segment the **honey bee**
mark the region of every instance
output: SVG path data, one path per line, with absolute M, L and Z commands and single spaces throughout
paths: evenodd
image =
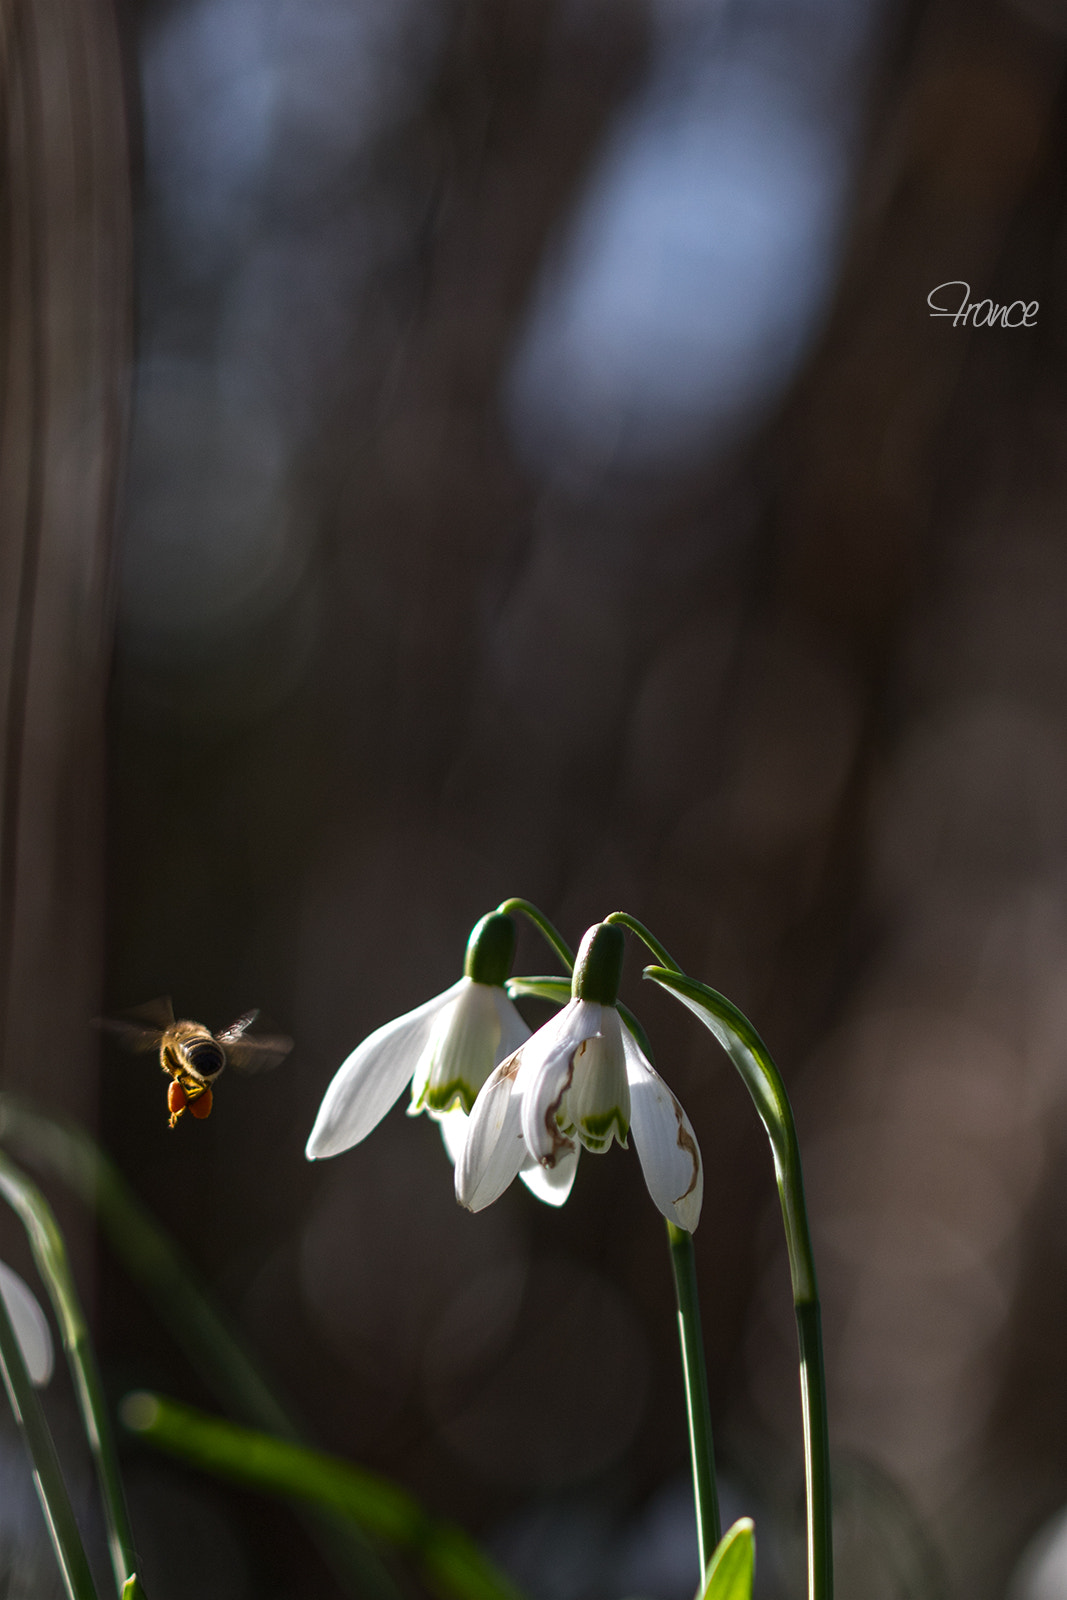
M 206 1119 L 213 1107 L 213 1085 L 227 1064 L 240 1071 L 261 1071 L 279 1064 L 292 1048 L 292 1039 L 280 1034 L 247 1035 L 260 1012 L 250 1009 L 223 1031 L 213 1035 L 205 1025 L 189 1020 L 175 1020 L 170 997 L 164 997 L 128 1011 L 122 1018 L 102 1020 L 100 1025 L 126 1049 L 140 1052 L 157 1049 L 161 1066 L 170 1079 L 166 1096 L 170 1127 L 174 1129 L 185 1109 L 196 1119 Z

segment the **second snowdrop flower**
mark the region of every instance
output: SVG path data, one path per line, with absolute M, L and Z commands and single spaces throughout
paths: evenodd
M 502 987 L 510 971 L 515 945 L 514 921 L 506 914 L 491 913 L 476 924 L 468 943 L 463 977 L 440 995 L 371 1033 L 347 1058 L 328 1087 L 306 1147 L 308 1160 L 331 1156 L 358 1143 L 370 1133 L 411 1082 L 412 1091 L 409 1115 L 425 1111 L 440 1120 L 456 1109 L 469 1112 L 492 1069 L 529 1037 L 529 1030 Z
M 596 1154 L 607 1150 L 614 1138 L 625 1147 L 632 1132 L 647 1186 L 657 1207 L 669 1220 L 691 1233 L 699 1220 L 703 1185 L 702 1164 L 693 1129 L 684 1111 L 640 1049 L 615 1008 L 623 956 L 623 932 L 616 925 L 598 924 L 585 935 L 575 968 L 571 1002 L 495 1070 L 477 1099 L 456 1166 L 456 1191 L 459 1202 L 475 1212 L 494 1202 L 530 1159 L 549 1172 L 575 1163 L 579 1144 Z

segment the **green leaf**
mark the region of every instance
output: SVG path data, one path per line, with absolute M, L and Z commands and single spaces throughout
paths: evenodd
M 755 1548 L 754 1525 L 750 1518 L 740 1518 L 726 1533 L 717 1547 L 708 1568 L 703 1600 L 751 1600 L 755 1562 Z
M 190 1264 L 142 1205 L 114 1165 L 80 1127 L 55 1121 L 5 1093 L 0 1094 L 0 1138 L 14 1143 L 40 1168 L 61 1180 L 94 1211 L 101 1228 L 124 1266 L 155 1306 L 165 1326 L 220 1402 L 263 1430 L 298 1440 L 298 1430 L 241 1340 L 201 1286 Z M 349 1592 L 365 1600 L 399 1600 L 400 1589 L 353 1521 L 342 1514 L 311 1508 L 306 1512 L 316 1543 Z
M 35 1486 L 48 1527 L 68 1600 L 96 1600 L 96 1591 L 60 1466 L 53 1439 L 38 1396 L 30 1380 L 20 1346 L 4 1300 L 0 1294 L 0 1378 L 30 1456 Z
M 146 1600 L 145 1591 L 136 1573 L 132 1573 L 127 1578 L 122 1590 L 121 1600 Z
M 4 1153 L 0 1151 L 0 1193 L 23 1223 L 40 1276 L 47 1290 L 63 1335 L 63 1342 L 86 1435 L 94 1461 L 102 1500 L 115 1589 L 122 1590 L 136 1555 L 108 1411 L 88 1325 L 79 1300 L 63 1236 L 49 1204 L 39 1189 Z
M 409 1491 L 379 1475 L 331 1455 L 255 1430 L 247 1429 L 154 1394 L 139 1391 L 125 1398 L 119 1412 L 125 1426 L 144 1440 L 205 1471 L 272 1494 L 309 1501 L 338 1511 L 384 1542 L 417 1557 L 429 1587 L 443 1600 L 522 1600 L 517 1590 L 463 1530 L 429 1515 Z

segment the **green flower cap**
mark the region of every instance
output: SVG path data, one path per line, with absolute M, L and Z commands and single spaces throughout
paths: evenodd
M 613 1006 L 617 1003 L 619 985 L 621 980 L 625 941 L 623 930 L 618 925 L 599 923 L 590 928 L 584 936 L 578 952 L 572 982 L 572 998 Z
M 464 966 L 464 975 L 477 983 L 502 987 L 509 976 L 514 956 L 516 936 L 514 919 L 506 913 L 493 912 L 482 917 L 471 932 L 468 942 Z

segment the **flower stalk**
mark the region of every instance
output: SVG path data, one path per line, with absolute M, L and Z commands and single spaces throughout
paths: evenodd
M 808 1600 L 832 1600 L 833 1588 L 831 1504 L 825 1368 L 822 1345 L 820 1305 L 795 1121 L 783 1080 L 764 1043 L 748 1019 L 721 994 L 675 970 L 654 966 L 645 969 L 645 975 L 673 994 L 708 1027 L 733 1061 L 748 1089 L 768 1135 L 772 1149 L 788 1253 L 798 1338 L 806 1481 Z
M 678 1319 L 687 1410 L 701 1580 L 703 1586 L 709 1562 L 720 1540 L 721 1529 L 710 1418 L 710 1409 L 692 1235 L 668 1220 L 666 1224 L 678 1310 Z
M 674 972 L 681 973 L 683 969 L 672 959 L 664 947 L 643 923 L 626 912 L 612 912 L 603 920 L 609 924 L 624 927 L 641 939 L 657 960 L 658 964 Z
M 574 971 L 575 955 L 563 937 L 547 917 L 533 903 L 521 898 L 509 898 L 501 903 L 497 909 L 498 914 L 509 915 L 517 913 L 526 917 L 542 934 L 550 946 L 554 949 L 568 973 Z

